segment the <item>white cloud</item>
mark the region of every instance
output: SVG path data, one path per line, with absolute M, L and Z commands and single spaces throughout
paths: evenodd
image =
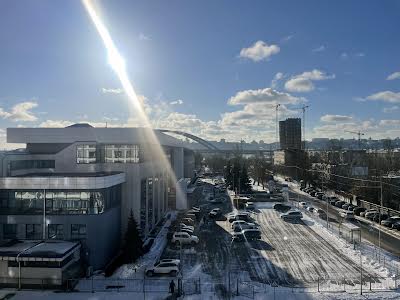
M 39 105 L 35 102 L 29 101 L 25 102 L 22 102 L 17 104 L 13 106 L 9 112 L 3 110 L 5 109 L 1 108 L 0 109 L 0 117 L 14 121 L 32 122 L 37 120 L 37 117 L 33 114 L 31 110 Z
M 281 72 L 277 72 L 279 73 L 276 73 L 272 81 L 271 82 L 271 88 L 276 88 L 277 85 L 279 81 L 283 79 L 285 75 Z
M 369 100 L 381 101 L 391 103 L 400 103 L 400 92 L 396 93 L 397 92 L 387 91 L 382 91 L 368 96 L 366 99 Z
M 48 128 L 63 128 L 71 125 L 77 122 L 68 121 L 64 120 L 47 120 L 45 121 L 40 123 L 39 126 L 39 127 Z
M 183 100 L 179 99 L 178 100 L 172 101 L 171 100 L 170 105 L 182 105 L 184 103 Z
M 250 59 L 256 62 L 264 60 L 268 60 L 269 57 L 280 52 L 280 50 L 279 46 L 275 45 L 269 45 L 267 44 L 263 41 L 257 41 L 250 47 L 241 49 L 240 53 L 240 57 Z
M 324 45 L 322 45 L 316 48 L 312 49 L 312 52 L 321 52 L 327 49 L 326 48 Z
M 380 121 L 380 125 L 385 126 L 400 126 L 400 120 L 398 119 L 393 119 L 389 120 L 382 120 Z
M 340 115 L 330 115 L 328 114 L 323 116 L 319 119 L 323 122 L 348 122 L 353 120 L 353 118 L 352 116 Z
M 101 90 L 103 94 L 120 94 L 124 93 L 124 90 L 120 88 L 102 88 Z
M 340 58 L 343 59 L 347 59 L 349 55 L 345 52 L 343 52 L 342 54 L 341 52 Z
M 382 111 L 385 113 L 392 113 L 398 110 L 399 108 L 399 106 L 395 106 L 397 105 L 394 106 L 382 108 L 384 109 Z
M 146 41 L 150 41 L 151 39 L 151 37 L 146 35 L 142 33 L 140 33 L 138 37 L 140 41 L 141 40 Z
M 281 42 L 287 42 L 293 38 L 295 36 L 293 35 L 289 35 L 284 37 L 281 39 Z
M 292 92 L 308 92 L 314 90 L 315 88 L 313 81 L 318 81 L 330 79 L 335 79 L 335 74 L 327 75 L 325 72 L 315 69 L 311 71 L 303 72 L 302 74 L 296 75 L 290 78 L 285 84 L 285 89 Z
M 239 91 L 236 95 L 232 97 L 228 100 L 228 104 L 232 105 L 236 105 L 256 103 L 265 103 L 274 104 L 274 105 L 278 103 L 283 104 L 293 104 L 306 101 L 304 98 L 295 97 L 287 93 L 277 91 L 271 88 L 266 88 L 264 89 Z
M 365 57 L 365 53 L 361 52 L 357 53 L 354 55 L 357 57 Z
M 391 80 L 400 79 L 400 72 L 395 72 L 391 74 L 385 79 L 387 80 Z

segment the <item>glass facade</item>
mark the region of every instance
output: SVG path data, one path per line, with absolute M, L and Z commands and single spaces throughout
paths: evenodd
M 86 237 L 86 225 L 84 224 L 72 224 L 71 227 L 71 239 L 85 239 Z
M 142 179 L 141 182 L 141 186 L 140 207 L 140 226 L 143 237 L 147 235 L 147 227 L 146 229 L 147 220 L 147 179 Z
M 6 239 L 16 239 L 17 237 L 17 224 L 3 224 L 3 238 Z
M 64 239 L 64 226 L 61 224 L 49 224 L 48 227 L 48 238 L 51 239 Z
M 100 144 L 81 144 L 77 146 L 77 164 L 98 163 L 139 163 L 140 159 L 139 150 L 140 149 L 138 145 L 128 144 L 108 144 L 104 145 Z
M 153 178 L 148 178 L 147 183 L 147 199 L 148 215 L 147 220 L 148 224 L 147 228 L 149 233 L 153 228 L 154 223 L 153 208 Z
M 79 164 L 96 163 L 96 145 L 94 144 L 79 144 L 81 145 L 77 145 L 77 163 Z
M 44 198 L 46 198 L 46 214 L 101 214 L 106 210 L 120 205 L 121 199 L 121 186 L 117 185 L 109 188 L 97 190 L 77 190 L 73 191 L 57 190 L 46 190 L 45 194 L 43 190 L 0 190 L 0 214 L 20 214 L 24 215 L 39 214 L 43 214 Z
M 40 224 L 26 224 L 26 239 L 41 239 L 42 237 L 42 225 Z
M 51 168 L 55 168 L 55 160 L 16 160 L 10 162 L 10 169 L 11 171 L 25 169 L 34 169 Z

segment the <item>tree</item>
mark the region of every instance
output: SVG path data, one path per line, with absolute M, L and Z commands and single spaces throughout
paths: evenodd
M 245 164 L 243 164 L 241 169 L 240 172 L 240 191 L 243 192 L 250 192 L 252 188 L 251 185 L 250 179 L 248 175 L 247 168 Z
M 224 173 L 225 180 L 227 187 L 228 187 L 232 188 L 233 186 L 232 167 L 232 165 L 230 160 L 229 159 L 225 168 Z
M 128 222 L 127 229 L 125 235 L 125 242 L 123 247 L 124 257 L 126 263 L 131 263 L 137 260 L 141 256 L 143 255 L 143 242 L 140 236 L 137 223 L 134 218 L 132 208 L 130 214 L 128 218 Z

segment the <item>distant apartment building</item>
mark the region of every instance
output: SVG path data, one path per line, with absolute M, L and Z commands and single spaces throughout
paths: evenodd
M 1 159 L 0 196 L 0 240 L 57 240 L 80 241 L 86 262 L 95 269 L 103 268 L 119 249 L 127 224 L 128 217 L 131 209 L 145 239 L 149 236 L 171 206 L 175 206 L 171 199 L 174 195 L 176 180 L 186 177 L 192 177 L 194 165 L 193 152 L 183 146 L 181 141 L 163 133 L 142 128 L 95 128 L 87 124 L 78 124 L 65 128 L 7 128 L 7 139 L 8 143 L 25 143 L 27 148 L 3 153 Z M 146 137 L 150 134 L 154 134 L 161 145 L 161 154 L 156 146 Z M 168 169 L 174 171 L 169 174 Z
M 289 118 L 279 122 L 279 131 L 280 149 L 284 150 L 293 149 L 302 149 L 302 145 L 301 122 L 301 118 Z

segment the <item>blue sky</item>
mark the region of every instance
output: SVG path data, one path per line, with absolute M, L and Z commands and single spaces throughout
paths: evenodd
M 400 1 L 124 1 L 96 1 L 97 6 L 119 50 L 124 57 L 132 84 L 145 102 L 146 108 L 154 127 L 181 129 L 209 139 L 248 140 L 274 141 L 275 137 L 275 104 L 281 103 L 280 117 L 301 116 L 297 108 L 304 104 L 309 105 L 306 125 L 308 137 L 354 137 L 345 130 L 362 130 L 366 137 L 400 137 Z M 135 116 L 130 114 L 129 104 L 118 80 L 107 62 L 107 53 L 80 1 L 44 1 L 0 1 L 0 129 L 1 141 L 4 146 L 4 129 L 8 127 L 44 127 L 63 126 L 76 122 L 90 122 L 96 126 L 137 126 Z

